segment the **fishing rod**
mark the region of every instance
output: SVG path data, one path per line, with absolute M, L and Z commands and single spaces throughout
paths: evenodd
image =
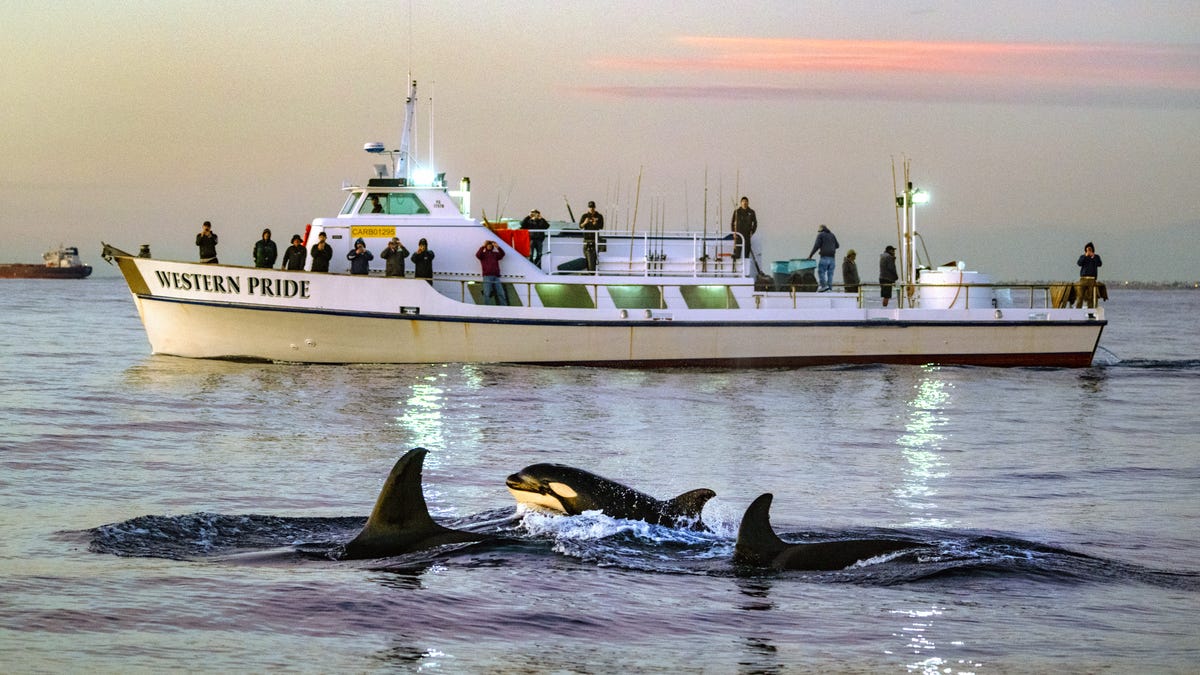
M 667 200 L 665 196 L 660 203 L 659 208 L 661 214 L 659 217 L 659 269 L 666 269 L 667 249 L 667 245 L 666 241 L 667 233 Z
M 721 227 L 720 223 L 724 223 L 723 216 L 723 208 L 724 204 L 723 199 L 723 175 L 719 177 L 718 186 L 718 198 L 717 231 L 719 232 Z M 722 246 L 717 255 L 724 253 Z
M 706 164 L 704 175 L 703 202 L 703 226 L 702 255 L 700 259 L 702 266 L 702 272 L 707 273 L 707 268 L 709 257 L 707 253 L 707 233 L 708 217 L 707 213 L 708 209 L 708 168 Z
M 659 211 L 661 207 L 661 198 L 651 198 L 651 226 L 648 244 L 649 256 L 654 270 L 660 270 L 659 260 L 658 233 L 661 222 L 659 215 Z
M 638 209 L 640 201 L 640 190 L 644 166 L 639 168 L 639 172 L 634 202 L 632 222 L 631 221 L 630 234 L 629 263 L 631 269 L 633 256 L 634 238 L 636 232 Z

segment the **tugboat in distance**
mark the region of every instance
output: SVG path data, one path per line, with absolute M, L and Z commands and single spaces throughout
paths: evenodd
M 88 277 L 92 271 L 92 267 L 82 262 L 77 247 L 60 246 L 43 254 L 44 263 L 42 265 L 13 263 L 14 264 L 0 264 L 0 278 L 39 278 L 62 279 L 80 279 Z

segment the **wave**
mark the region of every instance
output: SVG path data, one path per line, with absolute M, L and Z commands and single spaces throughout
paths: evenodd
M 252 514 L 228 515 L 203 512 L 176 516 L 148 515 L 83 531 L 91 551 L 105 554 L 185 560 L 225 560 L 244 563 L 268 560 L 245 555 L 287 549 L 291 555 L 270 561 L 302 564 L 311 559 L 397 573 L 419 574 L 430 566 L 451 560 L 462 566 L 543 566 L 547 557 L 572 559 L 582 568 L 614 568 L 646 573 L 796 579 L 812 582 L 890 585 L 1012 577 L 1056 583 L 1139 583 L 1200 592 L 1200 574 L 1189 571 L 1164 571 L 1102 558 L 1006 534 L 968 531 L 861 528 L 780 533 L 786 541 L 794 543 L 872 538 L 912 540 L 922 547 L 880 556 L 834 572 L 775 571 L 735 566 L 731 561 L 737 537 L 726 531 L 697 531 L 613 518 L 597 513 L 566 517 L 508 508 L 491 510 L 445 523 L 451 527 L 490 534 L 494 541 L 449 546 L 391 558 L 349 563 L 333 560 L 342 543 L 352 538 L 365 522 L 365 517 L 284 517 Z
M 1175 372 L 1182 372 L 1200 370 L 1200 359 L 1122 359 L 1117 361 L 1093 364 L 1093 368 L 1111 369 L 1115 370 L 1128 369 Z

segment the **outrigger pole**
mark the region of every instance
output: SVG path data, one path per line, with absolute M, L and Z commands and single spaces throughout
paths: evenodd
M 896 224 L 897 244 L 902 245 L 903 230 L 901 224 L 901 197 L 896 196 Z M 893 191 L 894 195 L 898 195 L 896 176 L 895 156 L 892 157 Z M 903 307 L 903 301 L 902 297 L 898 295 L 897 300 L 897 307 Z

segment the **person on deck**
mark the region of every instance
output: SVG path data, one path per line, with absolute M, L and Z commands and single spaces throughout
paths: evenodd
M 418 244 L 418 248 L 416 252 L 412 254 L 411 259 L 414 265 L 414 278 L 425 279 L 431 286 L 433 274 L 432 267 L 432 262 L 435 256 L 434 252 L 427 247 L 427 239 L 421 238 Z
M 409 256 L 409 252 L 402 244 L 397 237 L 393 237 L 389 242 L 386 248 L 381 252 L 380 257 L 386 260 L 385 269 L 385 276 L 390 277 L 401 277 L 405 276 L 405 259 Z
M 362 238 L 358 238 L 355 242 L 355 248 L 346 255 L 351 264 L 351 275 L 369 275 L 369 263 L 374 257 L 372 253 L 366 249 L 365 242 Z
M 483 279 L 483 296 L 485 304 L 490 304 L 488 298 L 494 298 L 497 305 L 508 306 L 506 292 L 500 279 L 500 260 L 505 257 L 505 252 L 496 246 L 495 242 L 487 240 L 476 253 L 476 257 L 480 260 Z
M 218 241 L 218 237 L 211 229 L 211 221 L 204 221 L 201 232 L 196 235 L 196 244 L 199 249 L 199 257 L 201 263 L 218 264 L 216 249 Z
M 1095 308 L 1096 302 L 1098 268 L 1103 265 L 1100 256 L 1095 253 L 1093 242 L 1088 242 L 1085 246 L 1084 253 L 1079 257 L 1077 264 L 1080 268 L 1080 278 L 1077 289 L 1075 308 L 1081 308 L 1085 302 L 1088 308 Z
M 751 242 L 752 237 L 757 229 L 757 223 L 756 212 L 749 207 L 748 197 L 742 196 L 739 207 L 733 212 L 731 222 L 731 231 L 735 233 L 733 253 L 734 264 L 744 257 L 753 257 Z
M 818 227 L 818 234 L 812 250 L 808 256 L 810 260 L 814 254 L 819 252 L 818 270 L 818 292 L 827 292 L 832 290 L 833 272 L 836 265 L 835 255 L 839 245 L 836 236 L 823 224 Z
M 271 229 L 265 228 L 262 233 L 261 239 L 255 244 L 252 255 L 256 267 L 261 268 L 272 268 L 278 256 L 275 242 L 271 240 Z
M 294 234 L 291 240 L 291 244 L 285 251 L 282 262 L 281 269 L 292 270 L 303 270 L 307 255 L 307 253 L 302 243 L 302 239 L 299 234 Z
M 887 306 L 892 295 L 893 285 L 899 278 L 897 272 L 894 246 L 888 245 L 880 258 L 879 273 L 880 292 L 883 306 Z
M 318 234 L 318 242 L 311 247 L 310 254 L 312 258 L 311 271 L 316 272 L 328 272 L 330 261 L 332 257 L 332 247 L 327 244 L 325 231 Z
M 856 250 L 850 249 L 845 256 L 843 262 L 842 271 L 844 292 L 858 294 L 860 286 L 860 277 L 857 269 L 856 260 Z
M 541 215 L 539 210 L 535 209 L 521 221 L 521 229 L 530 230 L 530 260 L 536 266 L 540 267 L 544 248 L 544 244 L 546 237 L 545 231 L 549 227 L 548 223 Z
M 604 216 L 596 210 L 594 201 L 588 201 L 588 210 L 580 217 L 580 229 L 590 232 L 604 229 Z M 598 262 L 597 239 L 598 235 L 589 233 L 584 235 L 584 255 L 588 271 L 596 271 Z

